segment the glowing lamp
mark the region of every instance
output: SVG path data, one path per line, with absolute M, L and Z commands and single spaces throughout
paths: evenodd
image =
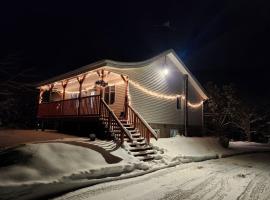
M 165 76 L 168 75 L 169 71 L 167 68 L 165 68 L 162 70 L 162 74 Z

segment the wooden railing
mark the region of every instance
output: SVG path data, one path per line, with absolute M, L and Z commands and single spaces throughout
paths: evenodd
M 148 144 L 150 143 L 150 137 L 154 137 L 157 141 L 158 138 L 156 133 L 150 126 L 136 110 L 129 105 L 127 106 L 127 110 L 128 118 L 127 116 L 128 123 L 133 124 L 136 129 L 138 130 L 141 135 L 141 136 L 145 138 Z
M 116 139 L 117 140 L 123 144 L 124 140 L 124 136 L 125 136 L 131 141 L 133 141 L 132 137 L 130 133 L 123 125 L 119 120 L 112 110 L 109 107 L 103 99 L 101 99 L 100 104 L 100 117 L 103 122 L 105 126 L 109 131 L 113 133 Z
M 40 118 L 54 117 L 85 116 L 97 116 L 99 115 L 100 103 L 100 95 L 92 95 L 94 96 L 89 96 L 80 98 L 63 100 L 45 103 L 42 103 L 38 105 L 38 112 L 37 117 Z

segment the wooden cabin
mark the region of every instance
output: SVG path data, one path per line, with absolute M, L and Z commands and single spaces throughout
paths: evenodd
M 78 69 L 61 75 L 45 81 L 37 85 L 40 91 L 37 117 L 45 127 L 46 121 L 61 122 L 67 120 L 71 123 L 82 119 L 93 123 L 91 119 L 98 119 L 108 131 L 114 133 L 114 137 L 123 142 L 125 137 L 132 141 L 134 132 L 130 131 L 129 126 L 136 130 L 136 134 L 143 138 L 149 143 L 149 137 L 172 137 L 178 134 L 188 136 L 198 136 L 202 135 L 203 123 L 203 102 L 207 100 L 207 96 L 202 87 L 173 50 L 168 50 L 150 59 L 140 62 L 121 62 L 109 60 L 102 60 L 82 67 Z

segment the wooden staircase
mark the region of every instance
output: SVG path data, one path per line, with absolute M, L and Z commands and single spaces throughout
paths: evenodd
M 146 161 L 153 160 L 155 157 L 156 152 L 150 144 L 150 137 L 158 138 L 155 132 L 143 118 L 129 105 L 127 107 L 127 112 L 126 119 L 119 120 L 114 113 L 102 98 L 101 100 L 100 114 L 99 118 L 107 131 L 119 144 L 123 144 L 125 140 L 127 145 L 128 145 L 127 150 L 131 152 L 131 154 L 137 158 L 142 161 Z
M 133 139 L 133 141 L 130 141 L 126 136 L 124 139 L 127 143 L 128 149 L 131 153 L 131 154 L 139 159 L 139 160 L 144 161 L 149 161 L 155 159 L 155 156 L 156 152 L 150 144 L 148 144 L 145 138 L 141 136 L 141 134 L 137 128 L 132 124 L 128 123 L 128 121 L 126 120 L 120 120 L 121 122 L 124 126 L 130 133 Z

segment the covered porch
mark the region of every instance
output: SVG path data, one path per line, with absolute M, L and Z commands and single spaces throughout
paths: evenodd
M 104 69 L 97 69 L 99 70 L 92 71 L 73 77 L 41 86 L 40 89 L 39 101 L 37 117 L 41 119 L 44 118 L 78 117 L 95 117 L 100 115 L 101 109 L 101 99 L 103 99 L 109 107 L 118 118 L 124 118 L 128 103 L 128 77 L 124 75 L 115 73 Z

